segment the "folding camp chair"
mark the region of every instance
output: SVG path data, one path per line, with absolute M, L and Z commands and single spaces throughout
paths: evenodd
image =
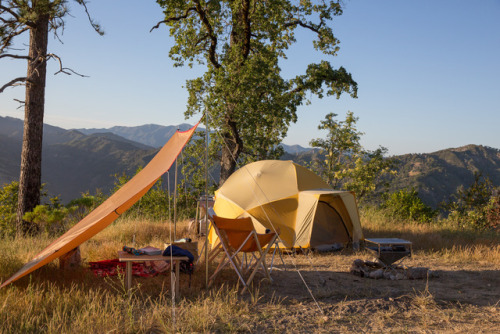
M 257 234 L 254 228 L 251 218 L 245 218 L 231 219 L 213 216 L 213 227 L 219 239 L 220 247 L 213 250 L 217 250 L 211 255 L 210 259 L 213 260 L 218 254 L 223 253 L 224 257 L 213 274 L 210 278 L 209 286 L 212 284 L 215 278 L 222 269 L 228 264 L 234 269 L 243 285 L 242 293 L 246 290 L 253 279 L 258 270 L 262 269 L 267 278 L 272 281 L 266 265 L 265 258 L 270 248 L 275 242 L 278 236 L 277 232 L 272 232 L 264 234 Z M 246 259 L 249 254 L 250 260 Z M 261 249 L 267 245 L 265 250 Z

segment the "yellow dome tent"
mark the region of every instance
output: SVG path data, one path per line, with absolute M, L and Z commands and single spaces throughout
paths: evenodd
M 309 170 L 291 161 L 265 160 L 248 164 L 232 174 L 215 194 L 214 212 L 219 216 L 228 218 L 251 217 L 258 232 L 263 232 L 267 228 L 274 230 L 280 228 L 280 246 L 290 248 L 316 248 L 320 246 L 328 246 L 336 244 L 351 244 L 358 245 L 363 238 L 356 201 L 354 193 L 346 191 L 335 191 L 318 176 Z M 215 238 L 210 234 L 211 243 L 215 243 Z

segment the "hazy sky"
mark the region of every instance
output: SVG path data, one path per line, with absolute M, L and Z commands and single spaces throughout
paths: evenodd
M 338 57 L 327 57 L 314 52 L 307 32 L 298 34 L 298 44 L 289 50 L 289 58 L 282 62 L 283 75 L 288 78 L 302 73 L 309 63 L 327 59 L 336 67 L 343 66 L 353 75 L 359 86 L 358 100 L 345 95 L 339 101 L 332 97 L 312 100 L 312 104 L 300 107 L 297 124 L 291 127 L 284 143 L 308 146 L 309 140 L 326 135 L 316 128 L 327 113 L 334 112 L 343 120 L 348 109 L 359 117 L 358 128 L 365 133 L 361 142 L 367 149 L 374 149 L 381 145 L 389 148 L 389 154 L 429 152 L 470 144 L 479 144 L 500 148 L 500 0 L 463 1 L 459 0 L 423 0 L 419 1 L 387 0 L 345 0 L 344 14 L 334 20 L 333 27 L 341 47 Z M 84 12 L 79 6 L 71 5 L 73 18 L 68 17 L 61 43 L 51 37 L 49 41 L 49 50 L 63 58 L 64 65 L 90 77 L 84 78 L 55 73 L 58 65 L 52 61 L 48 67 L 45 122 L 65 128 L 127 126 L 147 124 L 175 125 L 186 122 L 183 115 L 187 98 L 184 86 L 186 80 L 201 75 L 203 68 L 173 67 L 167 53 L 173 43 L 165 26 L 150 33 L 150 28 L 163 17 L 161 10 L 154 1 L 96 0 L 89 3 L 89 10 L 107 33 L 104 37 L 98 36 L 89 25 Z M 0 115 L 23 118 L 23 111 L 13 99 L 23 99 L 24 89 L 20 87 L 8 89 L 0 96 Z M 3 58 L 0 62 L 0 85 L 25 73 L 25 62 Z

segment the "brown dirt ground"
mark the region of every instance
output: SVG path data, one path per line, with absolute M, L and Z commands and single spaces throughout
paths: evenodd
M 350 273 L 351 264 L 355 259 L 372 260 L 370 254 L 362 252 L 357 254 L 346 252 L 288 256 L 284 254 L 285 267 L 278 258 L 274 260 L 275 268 L 272 273 L 273 284 L 256 276 L 258 288 L 253 293 L 258 296 L 260 305 L 274 301 L 285 307 L 286 312 L 272 317 L 272 321 L 258 325 L 251 331 L 276 332 L 349 332 L 354 330 L 364 332 L 468 332 L 473 330 L 479 333 L 500 333 L 500 265 L 492 265 L 485 263 L 448 263 L 439 258 L 433 258 L 422 253 L 405 260 L 402 264 L 409 267 L 426 267 L 437 273 L 438 277 L 418 280 L 393 280 L 363 278 Z M 237 281 L 234 272 L 227 270 L 215 284 L 233 284 Z

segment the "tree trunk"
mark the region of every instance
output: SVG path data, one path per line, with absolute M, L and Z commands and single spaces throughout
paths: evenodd
M 223 133 L 223 141 L 221 161 L 220 175 L 220 179 L 219 186 L 222 186 L 227 179 L 235 170 L 238 158 L 243 148 L 243 144 L 237 130 L 235 122 L 231 121 L 226 121 L 227 126 L 229 127 L 230 131 Z
M 32 224 L 25 222 L 22 218 L 25 213 L 33 210 L 40 202 L 41 172 L 43 128 L 44 106 L 46 75 L 46 60 L 48 37 L 48 31 L 49 15 L 40 15 L 34 23 L 34 25 L 30 30 L 29 55 L 26 86 L 24 127 L 19 186 L 17 217 L 17 235 L 29 233 L 32 229 Z

